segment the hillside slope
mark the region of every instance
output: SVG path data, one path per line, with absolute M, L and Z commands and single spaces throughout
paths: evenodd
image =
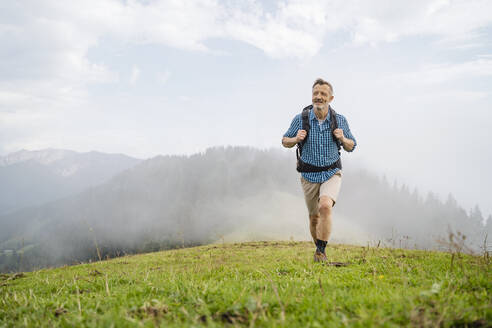
M 330 245 L 328 252 L 330 260 L 347 266 L 322 265 L 312 262 L 313 245 L 306 242 L 256 242 L 238 244 L 219 244 L 118 258 L 107 261 L 13 275 L 2 275 L 0 282 L 0 326 L 54 327 L 59 326 L 147 326 L 173 327 L 207 325 L 212 327 L 233 324 L 237 326 L 332 327 L 347 326 L 351 327 L 394 326 L 490 327 L 492 321 L 491 286 L 492 267 L 489 258 L 437 252 L 335 245 Z
M 265 151 L 245 147 L 212 148 L 203 153 L 190 156 L 160 156 L 143 162 L 121 173 L 103 184 L 64 199 L 0 216 L 0 272 L 25 271 L 36 267 L 68 264 L 97 258 L 92 242 L 97 239 L 103 257 L 170 248 L 183 243 L 187 245 L 206 244 L 223 238 L 227 241 L 309 239 L 309 235 L 306 212 L 298 175 L 294 168 L 295 158 L 294 154 L 273 150 Z M 467 214 L 451 196 L 445 204 L 431 194 L 424 198 L 417 191 L 411 192 L 404 186 L 391 186 L 386 180 L 364 170 L 352 167 L 348 157 L 344 166 L 344 175 L 341 193 L 334 211 L 333 237 L 340 243 L 361 244 L 380 240 L 390 245 L 406 248 L 439 248 L 436 240 L 447 237 L 449 230 L 465 234 L 468 247 L 479 250 L 484 243 L 484 235 L 492 226 L 484 227 L 481 223 L 483 219 L 479 212 Z

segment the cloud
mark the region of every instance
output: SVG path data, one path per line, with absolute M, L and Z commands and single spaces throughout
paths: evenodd
M 0 42 L 2 46 L 0 53 L 0 88 L 2 92 L 0 99 L 0 121 L 3 121 L 5 112 L 30 110 L 34 112 L 45 111 L 51 111 L 56 108 L 61 109 L 84 103 L 87 96 L 87 85 L 95 83 L 105 83 L 117 80 L 117 75 L 110 71 L 103 65 L 92 62 L 87 58 L 87 52 L 89 48 L 97 44 L 98 36 L 90 26 L 80 26 L 75 18 L 83 14 L 80 12 L 65 16 L 63 10 L 53 2 L 8 2 L 3 4 L 0 13 Z
M 172 73 L 168 70 L 165 71 L 161 73 L 158 73 L 158 80 L 162 83 L 164 84 L 168 82 L 171 77 Z
M 404 2 L 377 0 L 369 2 L 360 0 L 334 0 L 330 1 L 302 0 L 279 1 L 268 7 L 261 1 L 229 1 L 207 0 L 157 1 L 115 0 L 60 1 L 53 0 L 27 1 L 4 1 L 0 6 L 0 72 L 0 129 L 13 128 L 21 130 L 26 127 L 40 127 L 39 119 L 44 114 L 49 118 L 65 116 L 68 110 L 96 107 L 91 102 L 88 88 L 92 85 L 120 82 L 119 74 L 88 57 L 89 51 L 108 40 L 127 45 L 157 44 L 189 51 L 220 53 L 221 49 L 211 49 L 207 41 L 215 39 L 232 40 L 248 44 L 273 58 L 292 58 L 308 60 L 318 53 L 325 43 L 328 35 L 338 33 L 347 35 L 346 43 L 358 45 L 377 44 L 396 41 L 408 36 L 434 36 L 438 41 L 450 43 L 455 47 L 481 44 L 481 28 L 491 25 L 492 2 L 484 0 L 465 1 L 423 0 Z M 424 71 L 408 76 L 428 83 L 439 83 L 447 79 L 490 71 L 490 58 L 456 65 L 452 64 L 429 65 Z M 140 67 L 134 66 L 129 82 L 134 85 L 141 78 Z M 165 83 L 171 76 L 166 70 L 158 79 Z
M 23 50 L 32 47 L 39 50 L 35 58 L 30 58 L 30 62 L 41 61 L 51 63 L 37 68 L 52 71 L 56 63 L 62 63 L 59 70 L 64 70 L 64 64 L 68 64 L 77 71 L 86 72 L 91 69 L 84 60 L 89 48 L 98 44 L 101 37 L 110 36 L 126 42 L 163 44 L 177 48 L 199 51 L 208 51 L 205 41 L 214 38 L 232 39 L 251 44 L 273 57 L 307 57 L 315 55 L 320 48 L 327 33 L 338 31 L 348 31 L 352 36 L 352 41 L 358 43 L 392 42 L 404 36 L 419 35 L 435 35 L 448 38 L 476 37 L 473 31 L 491 24 L 492 18 L 488 13 L 492 10 L 492 2 L 483 0 L 469 1 L 445 1 L 441 0 L 404 2 L 372 1 L 339 1 L 292 0 L 278 3 L 274 11 L 268 11 L 258 1 L 236 2 L 223 2 L 208 0 L 159 1 L 144 3 L 133 0 L 123 2 L 111 0 L 75 2 L 47 1 L 6 5 L 2 19 L 8 15 L 17 19 L 6 19 L 0 28 L 0 35 L 4 36 L 5 46 L 16 53 L 24 55 L 29 53 Z
M 249 3 L 250 6 L 227 8 L 230 18 L 224 21 L 225 37 L 250 44 L 265 52 L 269 56 L 275 58 L 284 58 L 289 57 L 306 58 L 314 56 L 321 49 L 326 19 L 322 6 L 318 3 L 312 2 L 300 2 L 287 4 L 279 3 L 278 10 L 273 13 L 266 12 L 258 3 L 254 2 Z
M 130 83 L 131 85 L 135 85 L 140 75 L 140 70 L 137 66 L 133 66 L 130 78 Z
M 390 78 L 394 82 L 427 86 L 430 85 L 437 84 L 470 78 L 472 78 L 492 76 L 492 57 L 486 56 L 482 56 L 474 60 L 458 63 L 452 63 L 430 64 L 424 65 L 418 70 L 401 74 L 394 75 Z
M 479 36 L 475 31 L 492 23 L 492 17 L 488 14 L 492 9 L 492 2 L 483 0 L 469 1 L 451 1 L 443 0 L 425 1 L 421 0 L 404 2 L 378 0 L 370 2 L 356 1 L 350 1 L 350 5 L 343 6 L 342 14 L 344 22 L 342 26 L 353 33 L 353 41 L 358 44 L 375 44 L 383 42 L 392 42 L 408 36 L 434 36 L 441 40 L 466 42 Z
M 411 35 L 434 35 L 446 40 L 451 39 L 465 41 L 479 37 L 478 30 L 492 23 L 492 3 L 486 0 L 466 1 L 447 1 L 443 0 L 403 2 L 340 0 L 326 1 L 304 0 L 278 1 L 274 10 L 267 10 L 259 1 L 233 2 L 222 2 L 211 0 L 156 1 L 143 3 L 133 0 L 122 2 L 115 0 L 90 0 L 82 2 L 71 2 L 48 0 L 36 2 L 8 2 L 2 6 L 0 37 L 3 50 L 0 54 L 2 72 L 8 72 L 0 79 L 57 78 L 74 83 L 110 82 L 116 79 L 103 65 L 92 63 L 87 59 L 88 50 L 98 45 L 102 38 L 107 37 L 131 44 L 160 44 L 192 51 L 216 51 L 206 46 L 205 41 L 216 38 L 235 40 L 249 44 L 263 51 L 266 55 L 276 58 L 308 58 L 317 54 L 327 34 L 342 31 L 352 36 L 349 41 L 357 44 L 391 42 Z

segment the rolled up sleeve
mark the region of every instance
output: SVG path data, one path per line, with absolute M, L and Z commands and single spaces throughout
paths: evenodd
M 356 139 L 355 138 L 351 132 L 349 126 L 348 122 L 345 117 L 342 116 L 340 127 L 343 130 L 344 134 L 345 137 L 354 141 L 354 147 L 348 152 L 351 152 L 355 150 L 357 143 Z
M 283 136 L 284 137 L 286 137 L 291 138 L 296 136 L 298 131 L 301 129 L 301 123 L 300 114 L 297 114 L 292 121 L 290 126 Z

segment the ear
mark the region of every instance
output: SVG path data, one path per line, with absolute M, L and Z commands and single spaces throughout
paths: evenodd
M 335 98 L 333 97 L 335 96 L 331 95 L 328 100 L 328 104 L 329 103 Z

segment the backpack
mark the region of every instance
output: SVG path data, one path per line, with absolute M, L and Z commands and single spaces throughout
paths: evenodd
M 311 104 L 303 109 L 301 113 L 302 123 L 301 129 L 306 130 L 306 137 L 302 141 L 297 144 L 297 148 L 296 152 L 297 158 L 297 168 L 296 168 L 298 172 L 318 172 L 327 171 L 336 168 L 342 169 L 341 160 L 340 158 L 335 162 L 328 166 L 322 167 L 315 166 L 307 163 L 301 160 L 302 149 L 308 138 L 310 129 L 309 115 L 310 111 L 313 107 Z M 334 130 L 338 128 L 338 123 L 336 119 L 336 113 L 330 105 L 328 115 L 330 115 L 330 128 L 333 135 Z M 339 155 L 341 154 L 341 143 L 334 137 L 337 146 Z

